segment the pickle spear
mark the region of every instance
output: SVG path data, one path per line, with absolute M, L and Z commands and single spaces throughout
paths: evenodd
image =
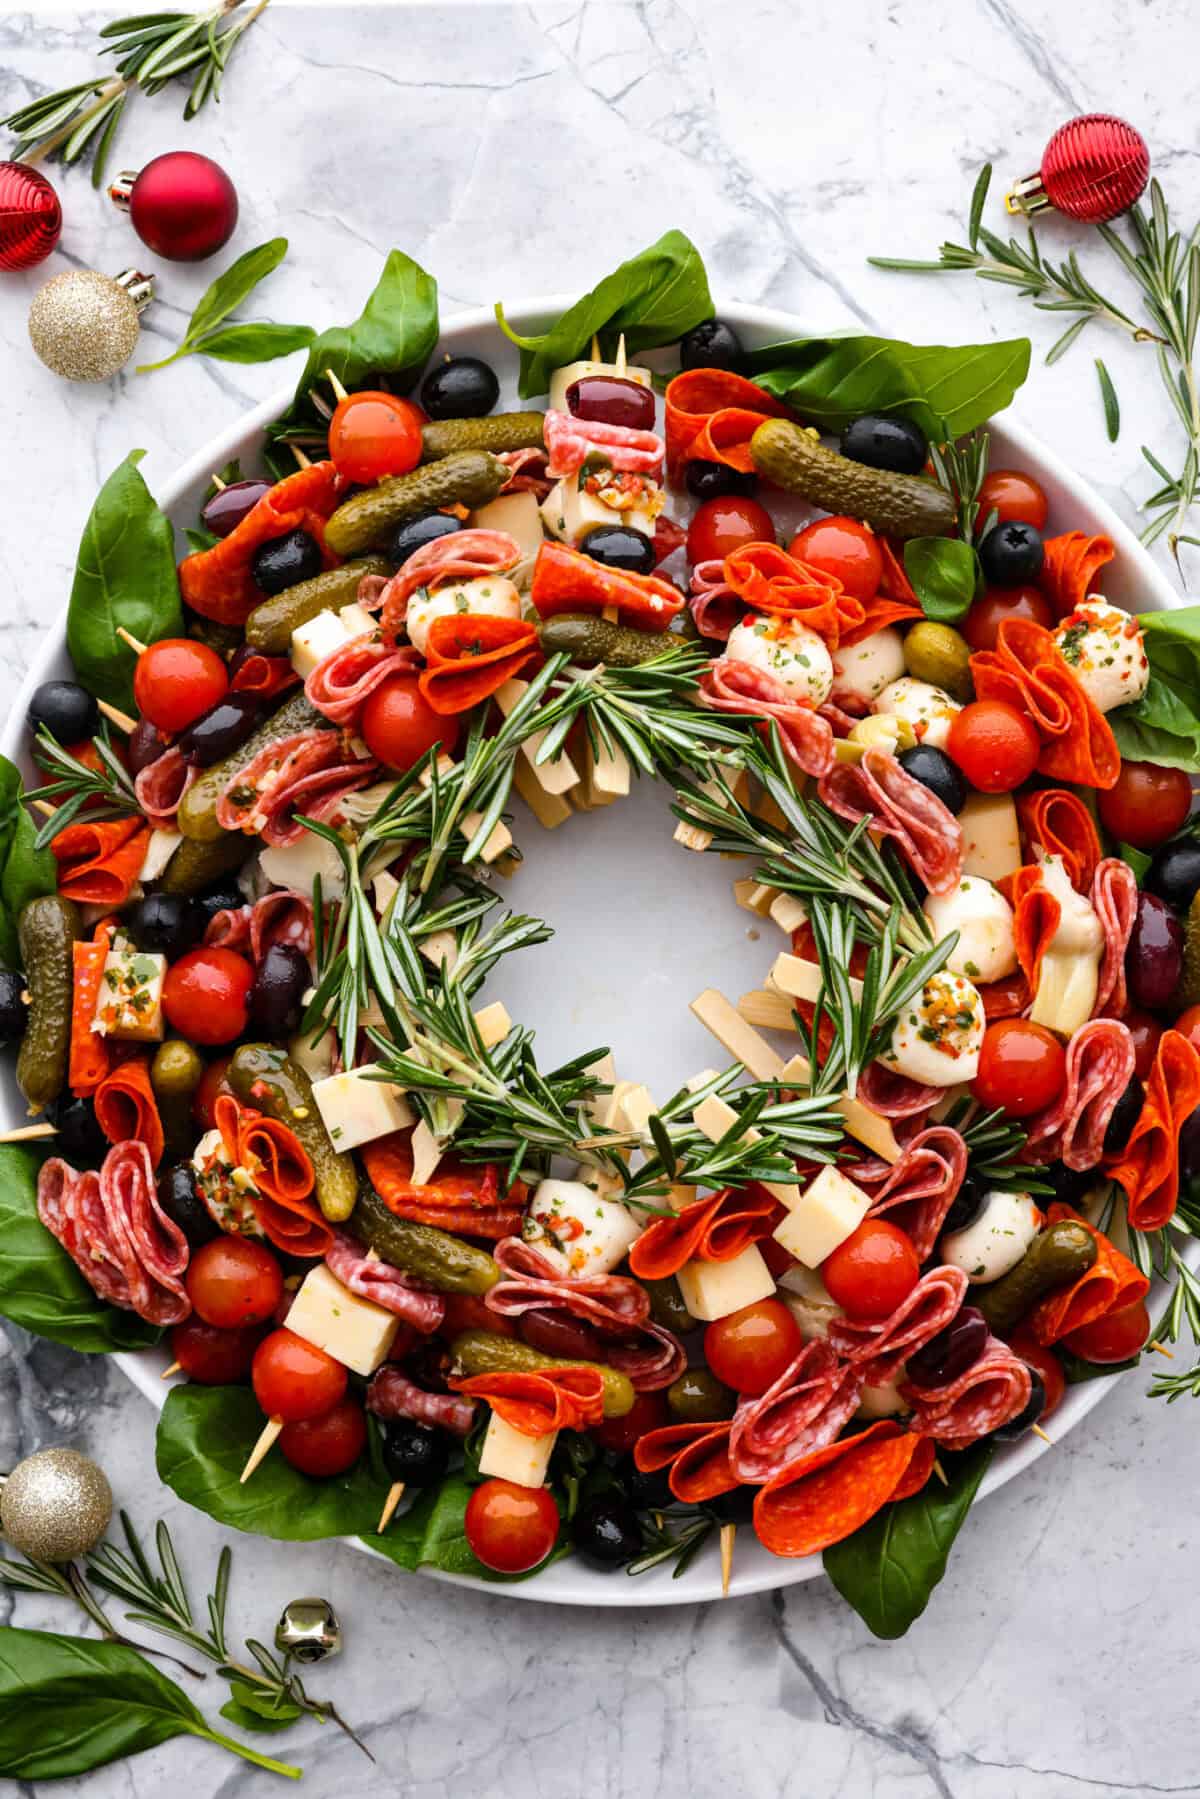
M 768 419 L 755 430 L 749 447 L 756 469 L 777 485 L 832 513 L 862 519 L 877 530 L 902 538 L 945 535 L 954 530 L 957 518 L 954 497 L 931 480 L 859 464 L 821 445 L 815 436 L 788 420 Z

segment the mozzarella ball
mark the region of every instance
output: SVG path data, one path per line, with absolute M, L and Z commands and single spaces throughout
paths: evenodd
M 919 996 L 903 1008 L 895 1022 L 890 1050 L 879 1058 L 886 1067 L 921 1084 L 942 1087 L 973 1081 L 977 1073 L 985 1026 L 983 1002 L 974 985 L 963 976 L 944 969 L 930 977 Z
M 833 681 L 833 667 L 829 651 L 822 639 L 806 626 L 786 617 L 750 614 L 734 628 L 727 643 L 726 654 L 731 659 L 765 671 L 777 680 L 797 701 L 817 708 L 829 697 Z
M 620 1202 L 604 1198 L 582 1181 L 551 1179 L 541 1181 L 531 1197 L 522 1226 L 522 1237 L 544 1255 L 562 1275 L 571 1277 L 608 1273 L 617 1267 L 641 1233 L 643 1223 Z
M 831 1322 L 845 1315 L 826 1289 L 818 1271 L 797 1262 L 782 1273 L 778 1280 L 778 1296 L 790 1311 L 806 1341 L 827 1339 Z
M 435 618 L 460 614 L 521 619 L 521 601 L 517 588 L 510 579 L 499 575 L 488 575 L 465 581 L 447 583 L 433 591 L 419 589 L 408 599 L 406 626 L 409 640 L 423 656 L 426 652 L 429 629 Z
M 856 1416 L 861 1419 L 872 1420 L 905 1414 L 911 1411 L 911 1407 L 902 1396 L 899 1389 L 906 1376 L 903 1364 L 891 1381 L 875 1386 L 866 1385 L 860 1391 L 858 1408 Z
M 945 747 L 953 721 L 962 708 L 942 689 L 910 676 L 904 676 L 892 682 L 878 694 L 873 703 L 873 711 L 893 714 L 909 724 L 917 741 L 938 748 Z
M 969 977 L 972 981 L 990 983 L 1014 973 L 1018 965 L 1014 937 L 1014 914 L 1011 906 L 994 885 L 981 877 L 964 876 L 952 892 L 943 896 L 929 895 L 923 905 L 935 939 L 939 942 L 957 930 L 959 940 L 946 965 L 952 972 Z
M 960 1230 L 942 1235 L 940 1251 L 943 1261 L 962 1270 L 973 1284 L 986 1284 L 998 1280 L 1019 1262 L 1038 1235 L 1041 1217 L 1032 1195 L 1024 1192 L 993 1189 L 985 1194 L 982 1209 L 972 1222 Z
M 831 697 L 835 704 L 869 705 L 890 684 L 904 674 L 903 640 L 898 630 L 887 626 L 852 645 L 841 647 L 831 655 L 834 679 Z
M 1094 594 L 1061 621 L 1053 634 L 1061 653 L 1080 685 L 1102 713 L 1140 698 L 1148 686 L 1150 670 L 1140 629 L 1135 618 Z

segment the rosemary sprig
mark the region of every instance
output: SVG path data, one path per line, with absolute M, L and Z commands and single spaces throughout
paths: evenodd
M 41 823 L 35 837 L 35 848 L 42 848 L 67 827 L 86 804 L 91 818 L 110 819 L 138 814 L 140 810 L 132 779 L 114 751 L 107 723 L 102 722 L 99 734 L 91 740 L 101 767 L 94 769 L 84 764 L 55 738 L 44 725 L 40 727 L 33 744 L 33 759 L 54 778 L 25 796 L 30 800 L 41 800 L 53 805 L 56 810 Z
M 983 1114 L 974 1101 L 964 1096 L 957 1100 L 946 1114 L 942 1122 L 960 1133 L 967 1147 L 970 1172 L 990 1189 L 1008 1188 L 1040 1195 L 1053 1195 L 1053 1185 L 1041 1177 L 1036 1165 L 1018 1160 L 1027 1140 L 1027 1134 L 1017 1122 L 1007 1119 L 1001 1108 Z
M 652 1515 L 643 1515 L 640 1520 L 644 1546 L 643 1552 L 627 1563 L 626 1574 L 635 1576 L 667 1562 L 674 1561 L 673 1578 L 680 1579 L 710 1538 L 718 1522 L 713 1514 L 706 1511 L 682 1510 L 673 1507 Z M 681 1527 L 674 1533 L 667 1525 L 678 1521 Z
M 559 755 L 574 721 L 582 715 L 595 749 L 623 749 L 634 767 L 652 776 L 683 769 L 707 776 L 716 764 L 734 767 L 747 740 L 748 725 L 699 708 L 694 702 L 699 680 L 710 662 L 703 646 L 681 639 L 677 647 L 633 668 L 567 668 L 558 679 L 548 710 L 550 723 L 537 757 L 539 764 Z
M 994 508 L 981 522 L 979 518 L 979 494 L 987 472 L 990 444 L 990 433 L 980 430 L 958 443 L 950 442 L 940 445 L 930 445 L 930 455 L 939 484 L 954 497 L 956 503 L 958 535 L 969 544 L 978 543 L 994 525 L 997 515 Z
M 1179 1343 L 1186 1329 L 1193 1344 L 1200 1347 L 1200 1278 L 1183 1257 L 1181 1239 L 1200 1238 L 1200 1205 L 1195 1197 L 1181 1195 L 1174 1216 L 1164 1228 L 1151 1232 L 1128 1231 L 1129 1254 L 1143 1274 L 1172 1283 L 1166 1305 L 1152 1334 L 1154 1342 Z M 1200 1355 L 1191 1366 L 1176 1372 L 1156 1374 L 1149 1389 L 1149 1397 L 1164 1397 L 1169 1403 L 1181 1397 L 1200 1398 Z

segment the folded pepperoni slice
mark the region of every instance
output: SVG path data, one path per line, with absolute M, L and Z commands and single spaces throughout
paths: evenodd
M 788 617 L 820 635 L 833 650 L 845 635 L 863 624 L 865 616 L 863 603 L 845 592 L 839 579 L 800 561 L 774 543 L 752 543 L 739 548 L 724 559 L 725 582 L 752 610 Z
M 771 1553 L 787 1557 L 801 1557 L 818 1552 L 852 1534 L 896 1494 L 917 1452 L 919 1440 L 889 1420 L 878 1420 L 856 1436 L 842 1438 L 792 1463 L 763 1487 L 754 1504 L 754 1527 L 760 1540 Z
M 58 864 L 58 893 L 79 903 L 115 908 L 125 905 L 135 884 L 143 862 L 151 831 L 141 816 L 93 823 L 76 821 L 57 834 L 51 841 L 51 849 Z
M 1069 879 L 1078 892 L 1087 893 L 1101 857 L 1100 841 L 1091 813 L 1077 795 L 1061 788 L 1049 788 L 1017 798 L 1017 812 L 1029 846 L 1062 858 Z
M 95 1091 L 94 1108 L 97 1122 L 110 1144 L 137 1141 L 146 1146 L 152 1163 L 156 1168 L 163 1156 L 165 1144 L 163 1129 L 150 1079 L 148 1061 L 142 1058 L 132 1058 L 119 1064 L 107 1073 Z
M 451 1387 L 469 1397 L 486 1401 L 505 1423 L 525 1436 L 538 1437 L 559 1429 L 588 1430 L 602 1423 L 604 1380 L 598 1369 L 580 1366 L 534 1372 L 497 1372 L 450 1380 Z
M 1120 1159 L 1108 1168 L 1110 1175 L 1124 1187 L 1128 1196 L 1128 1220 L 1133 1229 L 1147 1231 L 1163 1227 L 1174 1212 L 1179 1188 L 1179 1137 L 1183 1124 L 1200 1103 L 1200 1054 L 1187 1037 L 1173 1029 L 1165 1031 L 1159 1042 L 1151 1075 L 1147 1084 L 1142 1111 Z
M 669 1489 L 681 1503 L 702 1503 L 734 1489 L 742 1484 L 732 1470 L 729 1458 L 730 1421 L 713 1423 L 681 1423 L 669 1425 L 643 1434 L 634 1445 L 635 1466 L 643 1473 L 669 1468 Z
M 372 1185 L 394 1215 L 467 1235 L 503 1238 L 519 1234 L 526 1188 L 516 1181 L 507 1195 L 508 1204 L 500 1204 L 497 1166 L 490 1164 L 460 1170 L 444 1163 L 439 1167 L 435 1181 L 423 1184 L 413 1183 L 413 1164 L 408 1131 L 396 1132 L 362 1146 L 359 1152 Z
M 311 1162 L 295 1134 L 282 1122 L 265 1117 L 252 1108 L 244 1108 L 229 1094 L 218 1095 L 213 1115 L 226 1153 L 235 1167 L 245 1168 L 258 1192 L 247 1195 L 259 1227 L 274 1246 L 299 1257 L 325 1256 L 333 1242 L 333 1232 L 313 1199 L 314 1173 Z
M 539 617 L 547 619 L 564 612 L 599 612 L 608 606 L 616 606 L 620 622 L 645 631 L 663 631 L 683 607 L 685 598 L 674 584 L 661 577 L 606 568 L 592 558 L 561 544 L 546 541 L 540 548 L 534 567 L 530 596 Z
M 682 372 L 668 384 L 665 397 L 664 425 L 670 479 L 678 481 L 687 462 L 696 460 L 717 461 L 747 474 L 755 472 L 748 443 L 763 418 L 792 418 L 792 410 L 749 380 L 730 372 L 703 368 Z
M 1075 531 L 1044 540 L 1044 560 L 1037 583 L 1060 619 L 1076 609 L 1092 591 L 1100 569 L 1115 556 L 1115 547 L 1111 539 L 1103 535 L 1089 537 L 1084 533 Z
M 1057 1202 L 1048 1207 L 1047 1217 L 1050 1225 L 1067 1219 L 1082 1225 L 1093 1238 L 1098 1252 L 1094 1264 L 1068 1286 L 1043 1298 L 1030 1314 L 1029 1323 L 1038 1342 L 1050 1346 L 1076 1329 L 1145 1298 L 1151 1282 L 1110 1240 L 1067 1205 Z
M 804 774 L 818 777 L 828 772 L 835 760 L 833 728 L 825 717 L 797 701 L 777 678 L 767 671 L 724 656 L 712 662 L 699 679 L 698 694 L 700 704 L 709 709 L 759 718 L 776 724 L 787 756 Z
M 908 1467 L 892 1494 L 890 1503 L 896 1503 L 913 1496 L 923 1489 L 932 1473 L 936 1459 L 936 1446 L 930 1438 L 921 1438 L 918 1442 Z
M 1060 653 L 1051 633 L 1032 620 L 1009 618 L 1000 622 L 995 649 L 975 653 L 970 660 L 977 698 L 1001 700 L 1030 715 L 1043 741 L 1037 771 L 1048 778 L 1104 789 L 1114 786 L 1122 763 L 1110 725 L 1086 693 Z
M 1014 915 L 1014 945 L 1021 972 L 1032 994 L 1037 992 L 1042 960 L 1054 938 L 1061 919 L 1061 904 L 1045 887 L 1039 865 L 1025 864 L 998 884 L 1011 905 Z
M 492 695 L 539 653 L 535 625 L 517 619 L 459 614 L 434 619 L 427 637 L 427 666 L 417 681 L 421 692 L 433 710 L 445 717 L 466 711 Z
M 229 535 L 209 549 L 187 557 L 178 565 L 182 599 L 200 615 L 226 625 L 241 625 L 265 596 L 252 577 L 253 554 L 265 543 L 299 529 L 314 538 L 320 548 L 323 568 L 336 567 L 339 559 L 325 547 L 324 525 L 341 500 L 341 484 L 333 463 L 327 460 L 299 470 L 271 488 Z
M 763 1188 L 752 1186 L 743 1190 L 727 1189 L 684 1207 L 674 1218 L 655 1218 L 634 1244 L 628 1259 L 632 1272 L 641 1279 L 662 1279 L 674 1274 L 690 1260 L 723 1261 L 734 1259 L 753 1243 L 770 1234 L 782 1215 L 783 1207 Z
M 988 1023 L 1007 1018 L 1022 1016 L 1029 1010 L 1032 1002 L 1032 994 L 1026 977 L 1021 972 L 990 983 L 975 983 L 984 1006 L 985 1017 Z

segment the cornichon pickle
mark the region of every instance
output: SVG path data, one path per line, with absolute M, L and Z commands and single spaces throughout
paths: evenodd
M 498 1372 L 540 1372 L 548 1369 L 578 1366 L 596 1368 L 604 1380 L 603 1409 L 606 1417 L 624 1417 L 632 1408 L 637 1395 L 628 1377 L 607 1365 L 578 1359 L 547 1355 L 520 1340 L 481 1330 L 469 1330 L 457 1336 L 451 1344 L 451 1355 L 468 1376 Z
M 771 418 L 755 429 L 749 449 L 756 468 L 778 486 L 833 513 L 863 519 L 876 529 L 903 538 L 945 535 L 955 528 L 956 510 L 952 495 L 930 480 L 859 464 L 821 445 L 814 436 L 790 421 Z
M 267 1044 L 241 1044 L 229 1065 L 226 1078 L 237 1097 L 287 1125 L 294 1132 L 314 1167 L 316 1197 L 323 1216 L 334 1223 L 348 1219 L 358 1197 L 358 1181 L 352 1156 L 336 1151 L 314 1100 L 310 1079 L 283 1050 Z
M 398 523 L 419 513 L 456 504 L 475 509 L 496 498 L 512 471 L 493 454 L 479 450 L 466 450 L 426 464 L 406 474 L 388 478 L 346 500 L 330 517 L 325 530 L 326 545 L 337 555 L 349 557 L 380 544 Z
M 1050 1226 L 1036 1238 L 1020 1261 L 996 1282 L 973 1289 L 972 1298 L 994 1332 L 1010 1330 L 1048 1291 L 1071 1283 L 1093 1266 L 1097 1252 L 1095 1240 L 1081 1224 L 1071 1220 L 1063 1220 Z
M 291 696 L 232 756 L 203 771 L 181 800 L 177 815 L 177 827 L 185 837 L 213 843 L 224 835 L 216 814 L 217 803 L 225 787 L 239 770 L 246 767 L 262 750 L 306 730 L 331 728 L 327 719 L 309 702 L 302 691 Z
M 265 600 L 251 612 L 245 623 L 245 640 L 249 646 L 266 654 L 281 655 L 290 653 L 291 633 L 327 609 L 336 611 L 355 602 L 360 580 L 367 575 L 389 576 L 391 565 L 382 556 L 370 556 L 347 562 L 306 581 L 300 582 Z
M 349 1221 L 349 1231 L 386 1261 L 441 1291 L 481 1296 L 499 1281 L 502 1273 L 490 1254 L 437 1228 L 400 1218 L 393 1213 L 366 1180 L 360 1185 L 358 1202 Z
M 427 423 L 422 428 L 422 463 L 428 463 L 468 450 L 498 453 L 544 446 L 544 414 L 533 410 L 470 418 L 449 419 Z
M 577 663 L 602 663 L 614 667 L 634 667 L 678 648 L 682 640 L 676 634 L 668 632 L 649 633 L 618 625 L 595 615 L 562 613 L 544 621 L 539 628 L 539 639 L 543 648 L 551 652 L 567 652 Z
M 28 1021 L 16 1064 L 17 1083 L 32 1113 L 41 1112 L 61 1091 L 65 1080 L 70 1037 L 73 985 L 73 944 L 83 938 L 82 918 L 74 902 L 55 895 L 45 895 L 29 901 L 20 914 L 18 932 L 20 955 L 30 999 Z
M 915 623 L 905 637 L 902 649 L 907 674 L 943 689 L 962 704 L 971 701 L 974 691 L 970 668 L 970 649 L 962 635 L 951 626 L 930 620 Z
M 655 1322 L 665 1326 L 682 1335 L 696 1329 L 698 1322 L 688 1310 L 677 1280 L 673 1275 L 664 1278 L 643 1280 L 643 1284 L 646 1288 L 650 1298 L 651 1315 Z
M 208 842 L 186 836 L 175 850 L 155 887 L 157 891 L 183 896 L 195 895 L 212 885 L 222 876 L 241 866 L 256 846 L 256 840 L 240 832 L 227 832 Z
M 204 1072 L 204 1062 L 194 1047 L 181 1038 L 171 1038 L 159 1045 L 151 1062 L 150 1077 L 167 1143 L 173 1154 L 188 1155 L 194 1146 L 196 1134 L 191 1110 L 193 1095 Z
M 1200 1004 L 1200 891 L 1197 891 L 1190 904 L 1184 922 L 1185 931 L 1182 973 L 1175 1001 L 1181 1009 Z

